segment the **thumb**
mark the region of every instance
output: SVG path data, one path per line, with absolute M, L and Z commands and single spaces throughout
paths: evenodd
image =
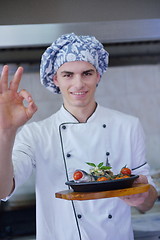
M 136 183 L 142 183 L 147 184 L 148 182 L 148 180 L 146 176 L 144 175 L 139 175 L 139 177 L 133 182 Z

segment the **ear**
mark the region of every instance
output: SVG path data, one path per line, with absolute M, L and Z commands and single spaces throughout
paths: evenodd
M 101 78 L 99 73 L 97 71 L 97 85 L 100 81 L 100 77 Z
M 59 86 L 57 78 L 57 74 L 56 73 L 53 77 L 53 81 L 56 86 L 58 87 Z

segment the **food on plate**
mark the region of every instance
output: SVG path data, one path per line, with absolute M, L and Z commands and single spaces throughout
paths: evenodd
M 121 173 L 124 175 L 131 175 L 131 170 L 125 166 L 121 169 Z
M 87 162 L 88 165 L 92 167 L 90 170 L 90 174 L 94 176 L 96 178 L 103 176 L 107 177 L 108 178 L 112 177 L 113 176 L 113 172 L 111 171 L 111 167 L 107 166 L 104 166 L 103 162 L 99 163 L 97 166 L 93 163 L 91 163 Z
M 78 180 L 82 178 L 83 176 L 83 172 L 80 170 L 76 170 L 73 175 L 74 180 Z
M 93 163 L 86 162 L 88 165 L 92 167 L 89 171 L 89 173 L 86 172 L 86 171 L 79 169 L 76 170 L 73 175 L 73 180 L 76 182 L 81 183 L 79 182 L 83 182 L 100 181 L 98 182 L 104 181 L 115 180 L 120 179 L 127 178 L 131 176 L 131 169 L 125 166 L 121 169 L 119 174 L 113 175 L 115 174 L 111 171 L 111 167 L 109 166 L 105 166 L 103 162 L 102 162 L 97 165 Z
M 120 179 L 129 178 L 131 176 L 129 175 L 119 175 L 121 174 L 117 175 L 114 179 Z
M 110 180 L 106 177 L 100 177 L 96 180 L 99 181 L 105 181 Z
M 94 177 L 90 174 L 89 174 L 83 170 L 78 169 L 74 172 L 73 177 L 74 181 L 79 182 L 87 182 L 94 181 Z

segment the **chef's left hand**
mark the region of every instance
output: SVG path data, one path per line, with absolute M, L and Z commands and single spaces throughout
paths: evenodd
M 129 206 L 135 206 L 135 207 L 140 205 L 143 204 L 143 203 L 147 198 L 149 194 L 149 191 L 146 192 L 138 194 L 129 195 L 120 197 L 120 199 L 124 200 Z M 143 175 L 139 175 L 139 178 L 134 181 L 134 183 L 143 183 L 148 184 L 148 182 L 147 177 Z

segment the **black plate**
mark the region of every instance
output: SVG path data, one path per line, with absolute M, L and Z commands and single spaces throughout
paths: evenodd
M 77 183 L 73 181 L 69 181 L 65 183 L 65 184 L 69 186 L 76 192 L 92 192 L 105 191 L 121 189 L 132 187 L 132 185 L 135 179 L 139 177 L 138 175 L 131 175 L 131 177 L 127 178 L 114 180 L 110 180 L 106 181 L 98 182 L 97 181 L 93 182 Z

